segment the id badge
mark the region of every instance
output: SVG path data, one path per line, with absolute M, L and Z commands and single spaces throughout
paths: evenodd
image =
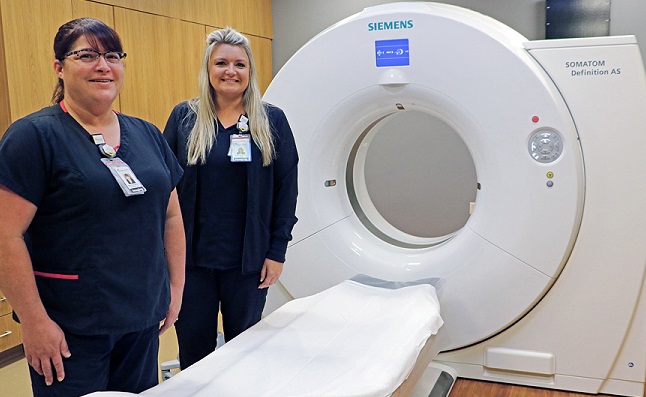
M 143 194 L 146 192 L 146 188 L 142 184 L 128 165 L 122 160 L 117 157 L 111 158 L 102 158 L 101 160 L 110 171 L 126 197 Z
M 232 134 L 230 137 L 230 142 L 229 155 L 232 162 L 251 162 L 251 145 L 250 134 Z

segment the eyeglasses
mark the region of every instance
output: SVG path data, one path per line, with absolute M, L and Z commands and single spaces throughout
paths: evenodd
M 117 52 L 113 51 L 99 52 L 95 50 L 91 49 L 79 49 L 81 50 L 72 51 L 64 54 L 64 58 L 74 55 L 77 57 L 75 59 L 85 63 L 92 63 L 97 61 L 101 55 L 105 60 L 109 63 L 116 64 L 121 62 L 128 55 L 124 52 Z

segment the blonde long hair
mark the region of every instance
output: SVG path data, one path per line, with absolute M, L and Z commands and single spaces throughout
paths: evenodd
M 244 49 L 249 59 L 249 84 L 243 95 L 242 103 L 249 119 L 250 131 L 253 140 L 262 153 L 263 166 L 270 165 L 275 155 L 275 149 L 266 109 L 263 105 L 257 81 L 257 74 L 254 59 L 250 48 L 249 41 L 246 37 L 228 26 L 227 28 L 214 31 L 207 35 L 206 46 L 203 56 L 202 66 L 198 77 L 198 97 L 189 101 L 190 108 L 196 115 L 195 123 L 188 137 L 188 165 L 194 165 L 199 163 L 204 164 L 215 141 L 218 130 L 217 129 L 215 106 L 215 93 L 210 83 L 209 76 L 209 64 L 211 55 L 215 47 L 220 44 L 239 46 Z

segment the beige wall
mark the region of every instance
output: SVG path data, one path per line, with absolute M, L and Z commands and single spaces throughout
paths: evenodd
M 259 83 L 263 92 L 272 80 L 271 42 L 272 36 L 271 0 L 34 0 L 28 1 L 0 0 L 0 135 L 4 133 L 10 122 L 49 105 L 56 79 L 53 69 L 53 38 L 59 26 L 71 19 L 84 16 L 100 19 L 116 29 L 128 54 L 126 61 L 126 80 L 123 91 L 115 104 L 116 110 L 151 121 L 162 129 L 173 106 L 180 101 L 194 97 L 197 91 L 197 75 L 206 33 L 216 28 L 232 25 L 250 38 L 259 73 Z
M 2 10 L 0 7 L 0 138 L 9 124 L 10 116 L 8 85 L 6 79 L 7 75 L 5 61 L 5 53 L 3 37 L 2 20 Z

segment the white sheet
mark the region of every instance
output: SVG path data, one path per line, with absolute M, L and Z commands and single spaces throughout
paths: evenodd
M 420 351 L 429 337 L 437 332 L 442 324 L 439 303 L 433 286 L 426 284 L 390 289 L 371 286 L 348 280 L 318 294 L 289 302 L 237 337 L 196 364 L 157 386 L 142 393 L 143 396 L 205 396 L 241 397 L 370 396 L 379 397 L 390 396 L 409 374 Z M 133 394 L 112 392 L 97 392 L 87 396 L 106 397 L 128 396 Z

